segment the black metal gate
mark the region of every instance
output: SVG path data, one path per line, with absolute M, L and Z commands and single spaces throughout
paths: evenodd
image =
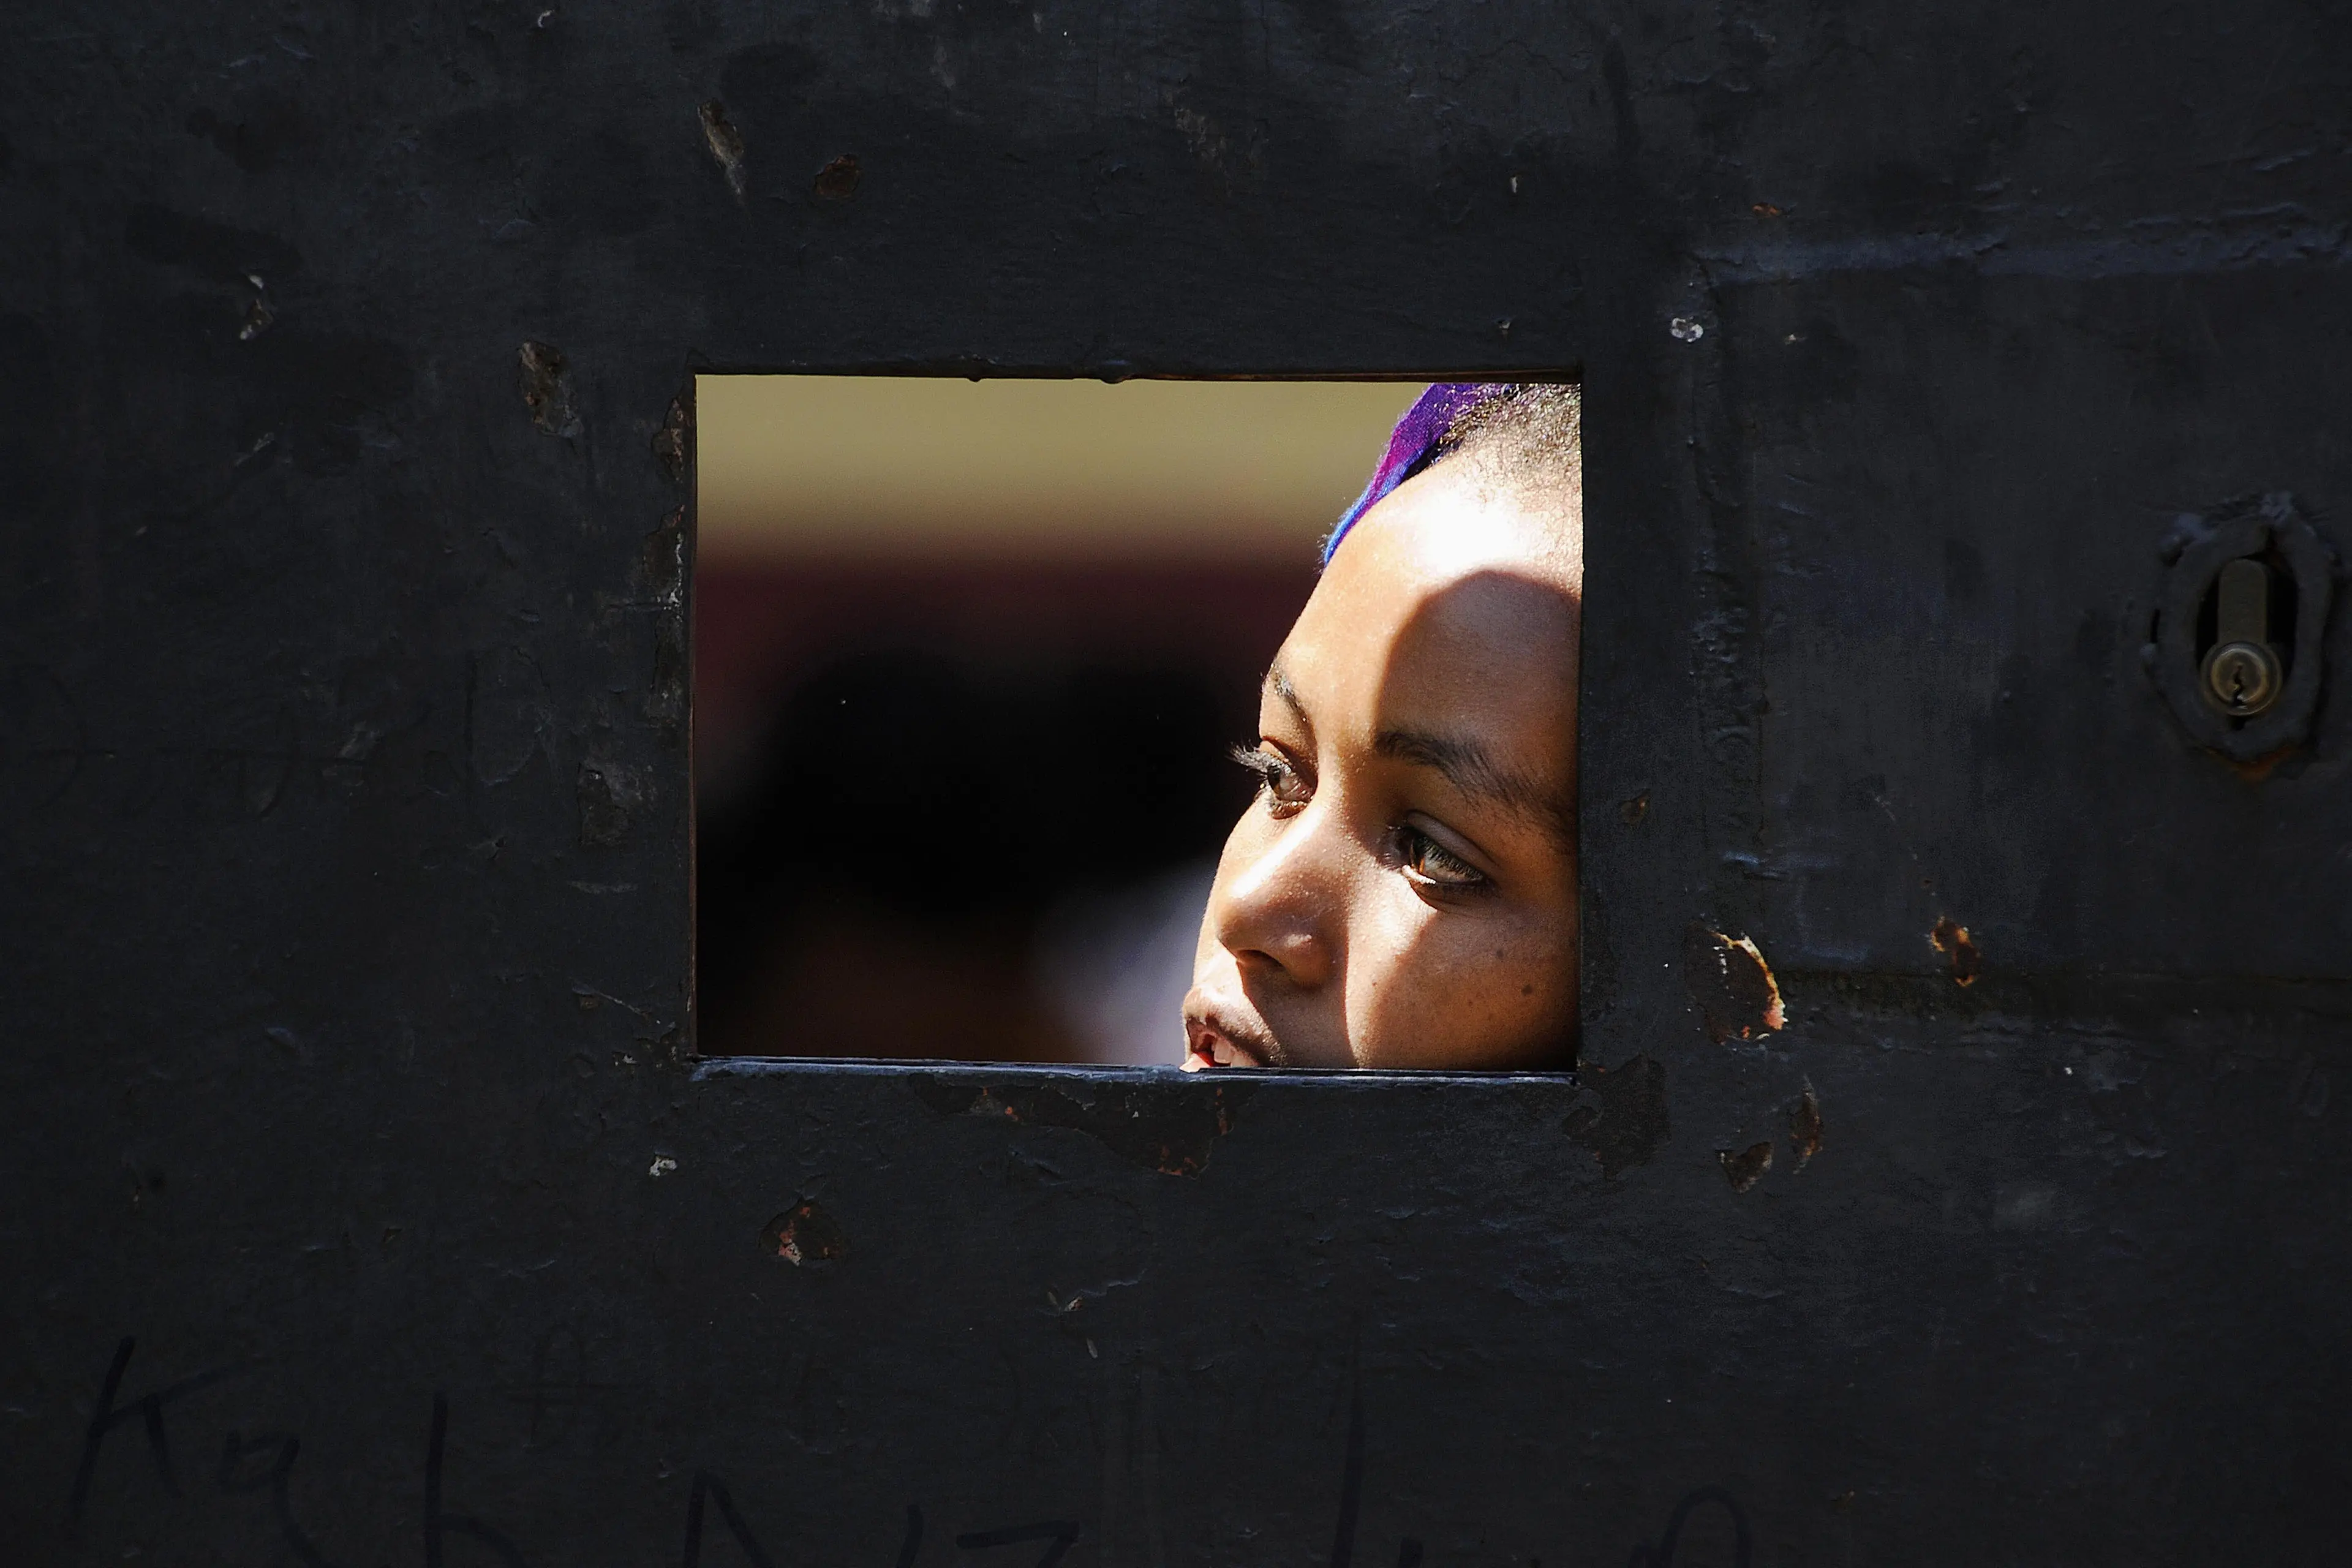
M 2344 1411 L 2352 856 L 2343 534 L 2352 26 L 2339 6 L 1259 5 L 446 3 L 15 8 L 0 118 L 0 828 L 5 1012 L 0 1528 L 12 1561 L 378 1563 L 1517 1563 L 2321 1560 L 2352 1477 Z M 690 1050 L 687 594 L 689 377 L 698 367 L 1122 376 L 1573 372 L 1586 382 L 1591 546 L 1583 758 L 1588 1068 L 1579 1079 L 1304 1078 L 697 1062 Z

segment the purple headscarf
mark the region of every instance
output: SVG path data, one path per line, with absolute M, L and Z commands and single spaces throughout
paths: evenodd
M 1432 384 L 1396 423 L 1382 458 L 1360 497 L 1349 507 L 1324 544 L 1320 561 L 1327 566 L 1341 542 L 1363 514 L 1420 469 L 1459 414 L 1507 390 L 1508 384 Z

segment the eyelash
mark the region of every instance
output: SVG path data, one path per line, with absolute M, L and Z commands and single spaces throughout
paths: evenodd
M 1444 847 L 1427 834 L 1404 824 L 1393 829 L 1400 858 L 1408 877 L 1423 885 L 1457 893 L 1483 891 L 1492 884 L 1488 876 Z M 1443 874 L 1433 874 L 1429 868 L 1433 863 L 1443 868 Z
M 1398 860 L 1408 878 L 1422 886 L 1456 893 L 1481 892 L 1492 885 L 1490 878 L 1420 829 L 1401 824 L 1391 830 Z M 1280 755 L 1262 748 L 1236 747 L 1231 752 L 1234 761 L 1259 779 L 1259 795 L 1266 801 L 1269 813 L 1281 819 L 1302 810 L 1312 793 L 1295 766 Z
M 1285 792 L 1299 790 L 1304 782 L 1297 769 L 1284 758 L 1262 748 L 1235 747 L 1230 752 L 1234 761 L 1258 778 L 1260 796 L 1267 800 L 1269 810 L 1278 817 L 1288 816 L 1303 807 L 1311 793 L 1311 787 L 1297 795 Z

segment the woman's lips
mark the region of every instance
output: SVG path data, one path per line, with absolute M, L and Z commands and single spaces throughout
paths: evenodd
M 1265 1065 L 1248 1052 L 1213 1030 L 1203 1030 L 1196 1034 L 1183 1066 L 1185 1070 L 1195 1071 L 1214 1068 L 1256 1068 Z
M 1202 1070 L 1212 1068 L 1264 1068 L 1277 1053 L 1263 1030 L 1250 1028 L 1215 1011 L 1187 1006 L 1185 1016 L 1188 1052 L 1184 1070 Z

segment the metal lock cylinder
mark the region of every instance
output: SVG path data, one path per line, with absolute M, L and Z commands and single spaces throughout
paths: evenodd
M 2258 560 L 2239 559 L 2227 563 L 2218 576 L 2215 643 L 2203 660 L 2200 672 L 2206 698 L 2231 718 L 2248 718 L 2264 711 L 2276 701 L 2285 683 L 2281 660 L 2269 639 L 2270 571 Z

